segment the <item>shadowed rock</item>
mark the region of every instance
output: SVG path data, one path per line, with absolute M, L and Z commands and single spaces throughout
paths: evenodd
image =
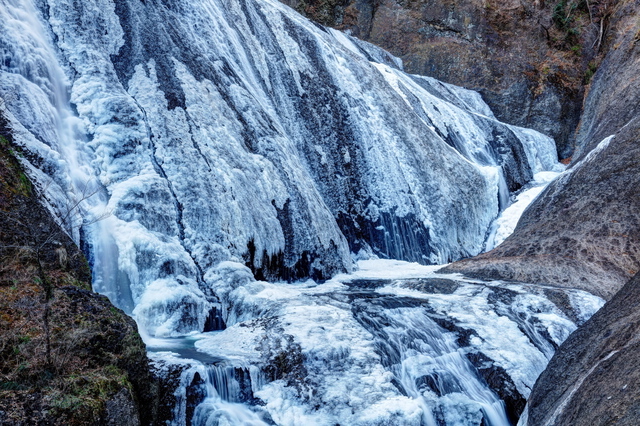
M 640 371 L 637 367 L 640 360 L 640 342 L 637 331 L 640 326 L 640 311 L 636 308 L 640 302 L 640 274 L 637 274 L 598 312 L 563 343 L 535 384 L 529 400 L 528 425 L 636 425 L 640 416 L 640 401 L 637 396 L 640 388 Z

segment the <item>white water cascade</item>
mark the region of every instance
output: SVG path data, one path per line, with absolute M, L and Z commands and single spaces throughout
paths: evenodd
M 0 44 L 3 48 L 3 72 L 0 90 L 4 104 L 2 113 L 14 117 L 13 124 L 29 151 L 38 158 L 37 165 L 24 161 L 38 184 L 46 205 L 62 227 L 77 244 L 81 245 L 81 232 L 87 233 L 82 242 L 91 245 L 89 251 L 93 269 L 93 286 L 95 291 L 105 294 L 117 305 L 130 314 L 133 308 L 127 277 L 118 270 L 118 250 L 110 233 L 111 225 L 107 191 L 97 178 L 92 163 L 94 156 L 88 146 L 84 124 L 70 108 L 69 93 L 69 82 L 53 48 L 52 34 L 43 27 L 41 14 L 31 2 L 7 0 L 0 9 L 0 17 L 4 26 Z
M 0 97 L 15 140 L 28 155 L 21 160 L 40 187 L 45 203 L 87 254 L 93 268 L 94 288 L 136 319 L 158 369 L 182 368 L 172 424 L 352 424 L 503 425 L 515 420 L 532 384 L 561 340 L 600 306 L 601 301 L 584 293 L 513 284 L 468 282 L 459 277 L 446 279 L 420 264 L 439 264 L 477 254 L 507 233 L 498 216 L 507 210 L 514 194 L 542 173 L 559 172 L 553 141 L 539 133 L 499 123 L 477 93 L 403 72 L 400 61 L 380 49 L 312 23 L 274 0 L 139 1 L 135 0 L 0 0 Z M 367 259 L 402 259 L 410 263 Z
M 206 377 L 205 382 L 205 399 L 197 405 L 194 411 L 192 423 L 196 425 L 215 425 L 223 423 L 253 426 L 267 425 L 261 413 L 250 410 L 247 406 L 242 404 L 241 388 L 235 376 L 236 368 L 232 366 L 205 366 Z
M 250 271 L 229 264 L 223 265 L 237 286 L 222 286 L 215 289 L 229 309 L 228 326 L 225 330 L 194 335 L 191 344 L 204 356 L 225 358 L 227 364 L 247 371 L 246 364 L 259 368 L 247 373 L 252 398 L 241 399 L 245 406 L 262 414 L 265 410 L 276 424 L 311 424 L 506 425 L 514 422 L 533 384 L 558 345 L 583 321 L 602 305 L 602 300 L 583 292 L 548 289 L 527 285 L 470 281 L 434 273 L 435 268 L 393 261 L 359 261 L 360 270 L 356 274 L 340 275 L 322 285 L 311 282 L 295 284 L 248 281 Z M 153 356 L 159 364 L 173 364 L 177 349 L 168 351 L 159 342 Z M 557 305 L 552 300 L 565 299 L 568 305 Z M 191 377 L 187 371 L 184 383 L 192 383 Z M 221 406 L 219 416 L 226 411 Z

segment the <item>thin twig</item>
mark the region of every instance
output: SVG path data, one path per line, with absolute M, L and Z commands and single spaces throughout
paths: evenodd
M 604 15 L 601 19 L 600 24 L 600 30 L 599 34 L 597 48 L 596 47 L 596 52 L 597 54 L 600 50 L 600 48 L 604 31 L 604 23 L 605 17 Z

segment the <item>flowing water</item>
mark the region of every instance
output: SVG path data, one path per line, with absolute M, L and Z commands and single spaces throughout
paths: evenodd
M 534 382 L 557 347 L 575 328 L 599 308 L 603 301 L 584 292 L 510 283 L 474 281 L 435 273 L 435 268 L 402 262 L 377 260 L 359 262 L 359 272 L 339 276 L 324 283 L 271 283 L 243 280 L 243 266 L 236 266 L 236 285 L 215 289 L 222 299 L 228 327 L 224 330 L 191 335 L 182 349 L 167 346 L 164 340 L 150 344 L 151 356 L 162 370 L 190 358 L 193 366 L 183 372 L 180 408 L 173 424 L 225 424 L 221 419 L 250 418 L 268 424 L 320 424 L 505 425 L 515 423 Z M 250 277 L 250 271 L 244 268 L 244 278 Z
M 0 98 L 16 142 L 28 155 L 21 160 L 38 186 L 44 203 L 91 260 L 94 287 L 135 319 L 159 369 L 182 368 L 173 424 L 354 424 L 501 425 L 514 421 L 538 374 L 561 341 L 600 306 L 601 301 L 584 293 L 513 284 L 476 282 L 436 275 L 433 266 L 488 250 L 508 235 L 524 207 L 562 166 L 557 163 L 554 142 L 540 133 L 499 123 L 477 93 L 404 72 L 400 61 L 376 47 L 314 24 L 273 0 L 133 1 L 0 0 Z M 413 263 L 366 259 L 399 259 Z

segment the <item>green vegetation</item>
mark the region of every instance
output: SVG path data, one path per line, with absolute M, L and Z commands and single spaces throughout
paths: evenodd
M 578 31 L 572 26 L 578 21 L 577 17 L 582 13 L 589 15 L 589 3 L 585 0 L 561 0 L 554 8 L 552 19 L 558 29 L 569 32 L 572 31 Z
M 79 374 L 73 374 L 63 379 L 59 387 L 51 391 L 51 398 L 52 414 L 57 417 L 77 417 L 99 421 L 95 416 L 104 410 L 106 401 L 121 389 L 125 388 L 130 390 L 131 386 L 127 379 L 127 374 L 115 366 L 109 365 L 104 368 Z
M 587 70 L 585 72 L 584 80 L 584 84 L 587 85 L 590 83 L 591 79 L 597 70 L 598 67 L 596 63 L 597 62 L 591 61 L 588 66 Z
M 554 8 L 552 19 L 557 28 L 561 30 L 566 31 L 570 29 L 571 24 L 573 20 L 571 16 L 572 12 L 578 7 L 575 1 L 560 0 L 562 1 L 558 2 Z
M 32 188 L 30 180 L 25 174 L 16 158 L 20 151 L 14 150 L 11 143 L 7 138 L 0 135 L 0 187 L 2 192 L 9 191 L 14 194 L 25 196 L 29 197 L 32 193 Z
M 580 56 L 582 48 L 580 45 L 580 36 L 583 28 L 590 20 L 589 3 L 585 0 L 562 0 L 555 5 L 553 12 L 552 20 L 556 28 L 564 34 L 564 40 L 561 41 L 564 46 Z

